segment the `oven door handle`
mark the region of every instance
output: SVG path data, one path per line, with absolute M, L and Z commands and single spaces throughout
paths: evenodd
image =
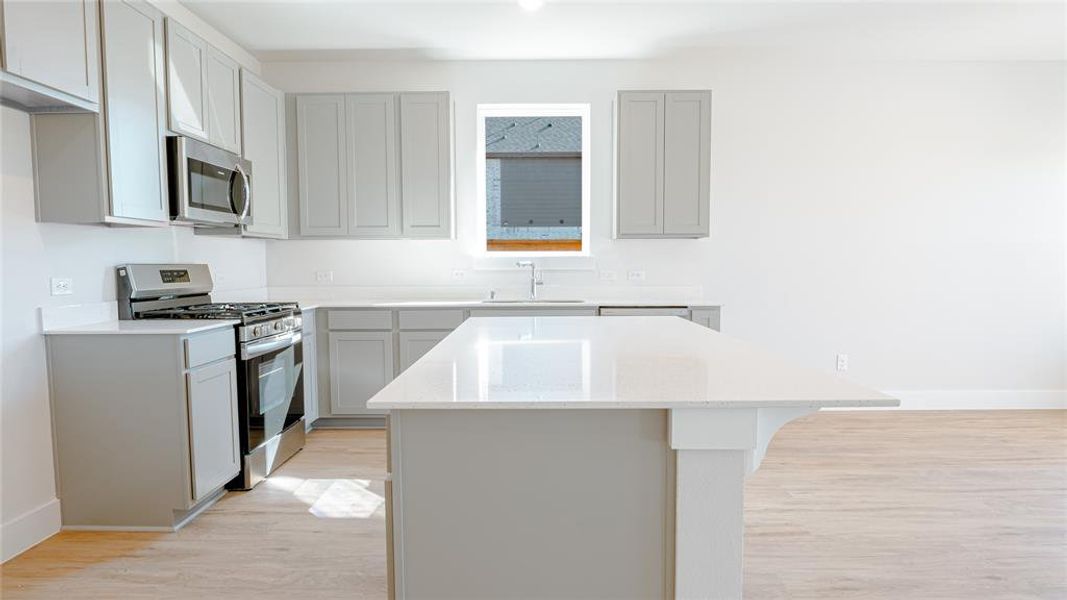
M 241 348 L 241 359 L 246 360 L 258 357 L 271 352 L 289 347 L 300 342 L 302 338 L 301 331 L 295 331 L 254 342 L 243 344 Z

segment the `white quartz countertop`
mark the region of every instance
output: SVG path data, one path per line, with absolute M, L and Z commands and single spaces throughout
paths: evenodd
M 860 407 L 897 406 L 899 401 L 830 374 L 799 366 L 751 344 L 674 317 L 622 317 L 607 319 L 592 317 L 496 317 L 469 319 L 368 401 L 369 409 L 576 408 L 669 408 Z
M 231 328 L 240 321 L 235 320 L 211 319 L 171 320 L 167 319 L 146 319 L 142 320 L 112 320 L 88 324 L 67 326 L 43 330 L 44 335 L 94 335 L 111 334 L 134 335 L 183 335 L 197 333 L 222 328 Z

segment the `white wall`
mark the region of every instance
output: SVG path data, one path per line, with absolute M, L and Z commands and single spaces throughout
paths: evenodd
M 35 222 L 28 115 L 5 107 L 0 112 L 0 241 L 3 250 L 0 265 L 0 335 L 2 339 L 0 399 L 0 551 L 4 560 L 59 529 L 59 511 L 54 480 L 44 338 L 39 334 L 38 307 L 110 301 L 116 298 L 114 266 L 124 262 L 211 262 L 218 290 L 231 291 L 265 287 L 265 244 L 261 241 L 196 237 L 188 227 L 132 228 L 79 225 L 40 224 Z M 73 277 L 74 294 L 66 296 L 50 296 L 50 277 Z
M 792 63 L 781 59 L 718 56 L 704 60 L 688 58 L 664 62 L 366 62 L 264 63 L 264 77 L 287 92 L 451 90 L 455 103 L 458 239 L 454 241 L 271 241 L 267 250 L 270 286 L 314 286 L 314 270 L 334 270 L 335 285 L 454 286 L 450 271 L 478 267 L 473 257 L 475 104 L 499 102 L 592 102 L 593 250 L 595 268 L 616 271 L 623 286 L 627 269 L 647 271 L 646 286 L 701 286 L 707 299 L 724 303 L 724 331 L 771 347 L 817 368 L 832 369 L 837 352 L 850 354 L 850 378 L 881 389 L 915 391 L 973 405 L 1006 396 L 1063 401 L 1065 382 L 1064 63 L 944 62 Z M 711 239 L 674 241 L 611 240 L 612 104 L 616 89 L 713 88 L 713 174 Z M 522 282 L 522 273 L 473 270 L 462 284 L 485 287 Z M 598 285 L 597 270 L 547 272 L 547 282 L 573 287 Z

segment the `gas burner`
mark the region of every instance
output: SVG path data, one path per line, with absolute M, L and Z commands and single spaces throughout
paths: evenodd
M 243 324 L 247 324 L 280 317 L 291 316 L 299 310 L 297 303 L 211 303 L 151 310 L 139 313 L 139 318 L 192 319 L 239 319 Z

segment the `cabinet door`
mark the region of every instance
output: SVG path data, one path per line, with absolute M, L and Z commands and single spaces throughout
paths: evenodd
M 167 222 L 169 217 L 166 183 L 166 156 L 164 144 L 164 126 L 165 100 L 164 96 L 163 17 L 159 11 L 141 0 L 114 0 L 103 3 L 102 19 L 106 122 L 111 212 L 113 216 Z
M 345 107 L 345 97 L 341 95 L 309 95 L 296 98 L 297 118 L 299 190 L 300 214 L 300 234 L 306 236 L 335 236 L 348 234 L 348 212 Z
M 400 332 L 399 337 L 399 359 L 401 372 L 408 368 L 451 332 L 447 331 L 435 331 L 431 332 Z
M 285 138 L 285 110 L 284 95 L 247 71 L 241 70 L 242 134 L 243 157 L 252 162 L 252 202 L 251 209 L 252 223 L 246 226 L 246 234 L 256 237 L 286 238 L 287 232 L 287 188 Z
M 236 62 L 212 46 L 206 44 L 205 77 L 207 104 L 207 124 L 208 142 L 240 155 L 241 150 L 240 99 L 240 68 Z
M 33 1 L 18 0 L 3 2 L 3 46 L 5 70 L 54 89 L 93 102 L 99 102 L 99 50 L 98 3 L 94 0 L 69 0 Z
M 397 191 L 396 110 L 396 98 L 394 94 L 354 94 L 346 97 L 346 107 L 349 196 L 349 235 L 360 238 L 397 237 L 401 234 L 400 201 Z
M 618 101 L 617 162 L 617 233 L 620 237 L 627 236 L 655 235 L 663 233 L 664 169 L 664 94 L 656 92 L 620 92 Z
M 169 112 L 169 126 L 173 132 L 208 141 L 206 80 L 204 76 L 207 57 L 207 44 L 202 40 L 169 17 L 166 21 L 166 53 L 168 66 L 167 89 Z
M 189 371 L 187 377 L 190 449 L 193 501 L 199 501 L 237 475 L 240 469 L 240 459 L 236 362 L 232 358 Z
M 417 238 L 447 238 L 451 236 L 451 192 L 452 188 L 450 103 L 449 93 L 400 93 L 401 169 L 401 185 L 403 229 L 405 236 Z
M 378 414 L 383 411 L 373 411 L 366 408 L 366 402 L 392 380 L 394 371 L 394 351 L 393 334 L 389 332 L 329 332 L 331 395 L 331 411 L 332 415 Z
M 708 218 L 710 191 L 710 129 L 711 93 L 707 91 L 667 92 L 665 96 L 664 125 L 663 232 L 668 235 L 709 235 Z

